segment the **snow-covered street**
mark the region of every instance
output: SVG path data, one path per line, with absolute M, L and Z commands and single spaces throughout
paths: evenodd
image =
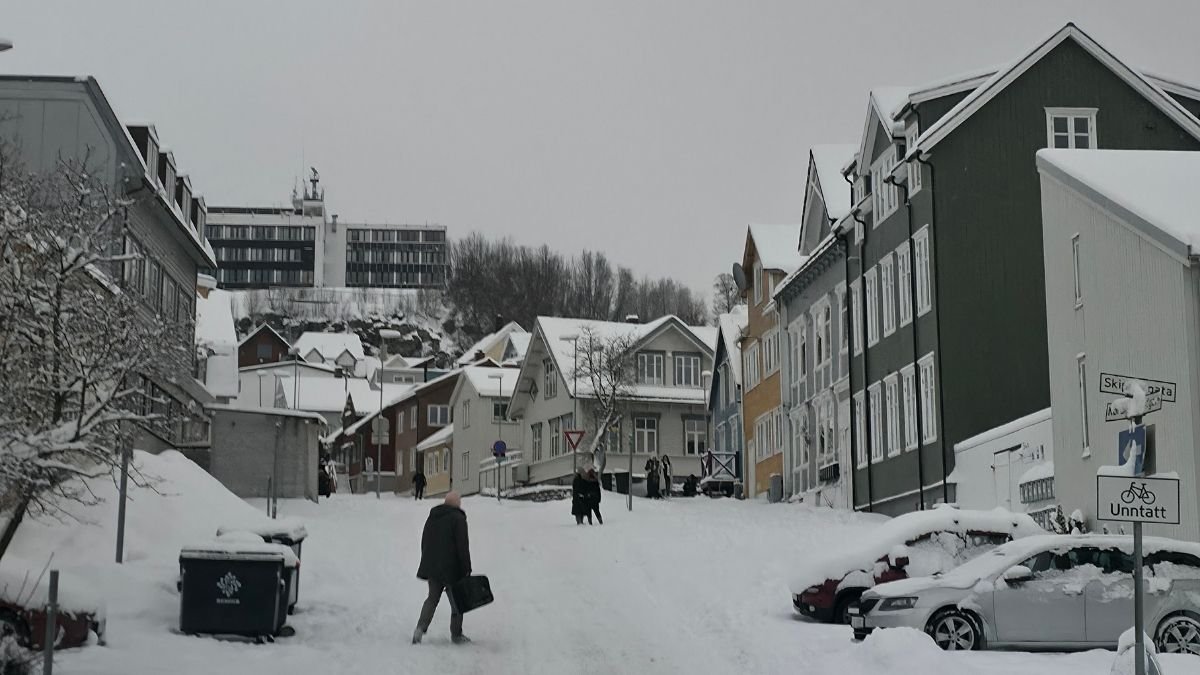
M 162 496 L 139 490 L 130 508 L 130 556 L 127 565 L 64 566 L 64 580 L 83 578 L 108 601 L 108 644 L 61 653 L 56 673 L 106 675 L 171 672 L 186 675 L 215 672 L 308 674 L 339 672 L 537 673 L 692 672 L 838 672 L 843 674 L 1106 673 L 1114 655 L 1099 651 L 1071 655 L 1004 653 L 943 654 L 922 633 L 886 630 L 862 644 L 852 644 L 848 627 L 813 624 L 792 615 L 786 584 L 794 559 L 847 544 L 879 518 L 797 506 L 706 499 L 638 500 L 631 515 L 620 498 L 605 495 L 605 526 L 575 526 L 567 502 L 502 502 L 480 497 L 465 499 L 476 571 L 490 576 L 497 602 L 466 616 L 470 646 L 450 645 L 444 603 L 423 645 L 408 644 L 425 588 L 415 577 L 421 528 L 433 500 L 419 502 L 394 496 L 342 495 L 321 503 L 284 501 L 279 515 L 303 518 L 311 535 L 304 545 L 299 608 L 290 621 L 297 635 L 265 646 L 177 635 L 178 597 L 175 588 L 178 542 L 210 535 L 219 522 L 256 515 L 181 456 L 151 461 L 151 470 L 172 475 L 159 486 Z M 93 525 L 34 523 L 19 533 L 18 550 L 35 560 L 56 549 L 56 562 L 75 561 L 89 548 L 108 558 L 112 502 L 87 510 Z M 1169 674 L 1198 672 L 1200 658 L 1163 658 Z

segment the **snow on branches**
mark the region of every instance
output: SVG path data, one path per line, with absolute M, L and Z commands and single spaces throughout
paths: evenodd
M 17 520 L 28 506 L 52 511 L 57 500 L 85 498 L 70 490 L 71 478 L 108 475 L 136 430 L 167 422 L 161 406 L 146 397 L 146 380 L 166 381 L 188 372 L 191 356 L 190 317 L 178 323 L 156 315 L 138 293 L 123 285 L 123 271 L 140 260 L 138 254 L 125 254 L 124 237 L 132 202 L 115 194 L 87 170 L 88 162 L 61 161 L 53 171 L 34 175 L 14 161 L 13 149 L 0 144 L 0 355 L 0 456 L 0 505 L 15 512 Z
M 638 336 L 630 331 L 604 335 L 593 326 L 583 326 L 577 340 L 577 371 L 574 375 L 586 388 L 589 398 L 593 399 L 592 441 L 589 451 L 593 457 L 599 458 L 597 451 L 607 440 L 607 432 L 618 428 L 624 413 L 625 405 L 631 396 L 637 379 L 636 347 Z

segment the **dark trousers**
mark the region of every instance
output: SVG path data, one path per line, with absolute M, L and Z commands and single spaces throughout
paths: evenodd
M 417 501 L 423 498 L 424 486 L 416 486 L 414 492 L 414 497 Z
M 600 513 L 598 503 L 591 506 L 587 517 L 590 524 L 592 521 L 592 514 L 594 514 L 599 523 L 603 525 L 603 519 Z
M 432 621 L 442 595 L 448 592 L 448 584 L 434 580 L 428 580 L 428 595 L 423 605 L 418 622 L 418 628 L 423 632 L 427 632 Z M 455 610 L 451 601 L 451 611 L 450 628 L 452 637 L 461 636 L 463 631 L 463 615 Z

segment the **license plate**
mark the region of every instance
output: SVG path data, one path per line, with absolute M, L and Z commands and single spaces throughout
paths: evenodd
M 865 618 L 861 616 L 850 616 L 851 626 L 854 628 L 861 628 L 865 627 Z

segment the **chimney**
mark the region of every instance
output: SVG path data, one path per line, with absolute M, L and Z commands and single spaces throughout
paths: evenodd
M 493 333 L 497 333 L 503 328 L 504 324 L 504 318 L 501 314 L 496 314 L 494 318 Z
M 335 234 L 337 232 L 338 214 L 332 214 L 331 218 L 332 230 Z
M 625 316 L 625 322 L 631 324 L 640 324 L 640 319 L 639 315 L 635 314 L 629 314 Z

